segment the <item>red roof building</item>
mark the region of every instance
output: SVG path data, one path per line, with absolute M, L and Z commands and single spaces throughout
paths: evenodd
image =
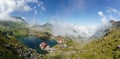
M 38 46 L 42 49 L 43 49 L 47 47 L 47 43 L 43 42 Z

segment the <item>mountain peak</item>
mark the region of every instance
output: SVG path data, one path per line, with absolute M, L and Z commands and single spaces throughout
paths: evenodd
M 28 23 L 21 17 L 15 16 L 11 16 L 11 17 L 4 19 L 0 19 L 0 22 L 19 22 Z
M 110 24 L 111 23 L 113 27 L 120 27 L 120 21 L 112 20 L 110 20 Z
M 52 24 L 48 23 L 47 23 L 42 26 L 48 27 L 52 27 Z
M 16 22 L 20 22 L 27 23 L 22 17 L 18 17 L 14 16 L 12 17 L 15 23 Z

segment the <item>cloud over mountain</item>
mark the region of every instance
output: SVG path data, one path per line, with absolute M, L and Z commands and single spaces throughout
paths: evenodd
M 0 20 L 8 20 L 9 19 L 10 21 L 11 17 L 10 14 L 17 11 L 22 12 L 36 11 L 34 10 L 35 9 L 28 4 L 30 3 L 34 3 L 37 5 L 34 7 L 38 8 L 36 7 L 41 7 L 41 10 L 45 11 L 45 8 L 42 1 L 34 0 L 0 0 Z M 37 12 L 38 11 L 34 12 L 37 13 Z
M 107 18 L 103 13 L 102 11 L 98 11 L 98 15 L 100 16 L 103 23 L 104 23 L 108 22 Z

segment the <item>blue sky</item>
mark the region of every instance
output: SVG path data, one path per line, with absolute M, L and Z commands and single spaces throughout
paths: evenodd
M 101 19 L 105 17 L 107 19 L 112 19 L 110 18 L 119 19 L 120 17 L 120 12 L 119 14 L 120 6 L 119 8 L 120 4 L 120 1 L 118 0 L 38 0 L 43 3 L 42 5 L 44 6 L 44 10 L 43 11 L 41 7 L 40 9 L 41 6 L 34 9 L 34 11 L 24 12 L 16 11 L 11 13 L 11 15 L 16 16 L 18 16 L 25 17 L 27 20 L 29 22 L 33 20 L 37 21 L 35 22 L 39 24 L 44 24 L 44 23 L 52 21 L 50 20 L 55 20 L 62 23 L 62 22 L 69 23 L 75 25 L 98 25 L 102 23 Z M 28 4 L 31 8 L 37 5 L 34 3 L 28 3 Z M 102 14 L 102 17 L 98 14 L 99 10 Z M 37 13 L 34 12 L 37 11 Z

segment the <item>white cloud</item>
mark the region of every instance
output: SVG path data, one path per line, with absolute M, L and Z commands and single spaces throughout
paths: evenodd
M 112 12 L 116 13 L 119 12 L 115 9 L 110 7 L 107 7 L 107 12 L 111 12 L 112 14 Z
M 98 15 L 100 16 L 103 23 L 107 23 L 108 22 L 107 18 L 103 13 L 102 11 L 98 11 Z
M 53 25 L 52 30 L 53 33 L 52 34 L 56 36 L 60 36 L 58 35 L 63 36 L 69 36 L 70 35 L 75 37 L 76 38 L 80 36 L 84 38 L 90 38 L 93 34 L 94 36 L 94 34 L 96 30 L 97 26 L 77 26 L 64 22 L 56 21 L 55 22 L 54 17 L 51 17 L 53 20 L 52 19 L 50 23 Z
M 73 1 L 75 0 L 70 0 L 67 2 L 66 2 L 63 0 L 61 0 L 61 3 L 59 8 L 57 9 L 60 9 L 56 11 L 56 16 L 60 16 L 61 12 L 63 13 L 63 17 L 67 17 L 68 15 L 72 15 L 74 13 L 85 10 L 87 7 L 87 1 L 85 0 L 77 0 Z
M 36 2 L 37 4 L 38 0 L 24 0 L 27 2 Z
M 33 18 L 31 22 L 29 23 L 29 27 L 31 27 L 37 24 L 37 23 L 34 18 Z
M 68 8 L 77 10 L 81 10 L 86 8 L 86 1 L 82 0 L 78 0 L 74 1 L 75 0 L 70 0 L 70 2 L 68 3 L 70 6 Z M 70 9 L 68 9 L 68 10 L 69 10 Z
M 38 14 L 38 11 L 35 10 L 34 13 L 37 14 Z
M 109 15 L 109 18 L 110 20 L 119 21 L 111 15 Z
M 42 13 L 45 11 L 46 11 L 46 9 L 43 2 L 41 1 L 40 3 L 38 0 L 37 5 L 38 6 L 34 6 L 33 9 L 35 14 Z M 39 6 L 41 10 L 37 11 L 35 9 L 39 8 Z
M 41 6 L 41 8 L 44 12 L 46 10 L 44 6 Z
M 114 13 L 120 16 L 120 11 L 114 8 L 108 7 L 107 8 L 107 12 L 110 13 Z
M 45 11 L 45 6 L 44 8 L 43 2 L 36 0 L 0 0 L 0 19 L 2 19 L 2 20 L 6 18 L 7 17 L 5 16 L 10 17 L 10 14 L 16 11 L 24 12 L 35 11 L 36 14 L 36 11 L 34 10 L 32 9 L 34 8 L 28 5 L 30 3 L 35 3 L 37 7 L 41 7 L 41 10 Z M 40 4 L 41 4 L 41 5 L 40 6 Z
M 118 16 L 120 16 L 120 11 L 117 9 L 109 7 L 107 7 L 107 12 L 110 13 L 109 18 L 111 20 L 119 21 L 115 18 L 117 17 L 112 14 L 114 14 Z
M 29 5 L 26 4 L 30 2 L 31 1 L 19 0 L 0 0 L 0 10 L 1 8 L 0 13 L 9 13 L 7 14 L 14 12 L 15 11 L 19 11 L 23 10 L 24 11 L 28 11 L 32 9 Z

